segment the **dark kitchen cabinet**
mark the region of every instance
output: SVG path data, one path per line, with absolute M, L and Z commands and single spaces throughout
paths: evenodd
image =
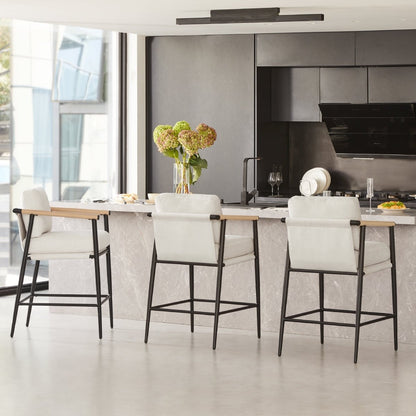
M 320 68 L 320 103 L 350 103 L 361 104 L 367 102 L 367 68 Z
M 284 66 L 288 67 L 295 66 L 351 66 L 355 65 L 355 34 L 352 32 L 335 32 L 330 33 L 301 33 L 279 34 L 262 34 L 256 35 L 256 62 L 257 66 Z
M 416 54 L 415 50 L 416 38 L 416 30 L 405 30 L 401 31 L 384 31 L 356 32 L 356 66 L 365 65 L 369 66 L 376 65 L 416 65 Z
M 416 67 L 370 67 L 368 70 L 368 85 L 369 103 L 389 103 L 412 102 L 416 102 Z
M 255 76 L 254 53 L 254 35 L 223 35 L 218 36 L 180 36 L 148 38 L 147 55 L 148 90 L 147 175 L 147 192 L 172 192 L 172 180 L 173 160 L 159 153 L 152 139 L 152 132 L 155 126 L 161 124 L 173 124 L 177 121 L 187 120 L 194 129 L 197 124 L 203 122 L 215 128 L 217 132 L 217 140 L 213 146 L 201 151 L 201 157 L 208 159 L 208 169 L 204 170 L 201 177 L 193 188 L 193 192 L 216 194 L 228 201 L 239 201 L 242 185 L 243 158 L 253 156 L 255 151 L 254 128 L 254 82 Z M 249 189 L 254 187 L 254 165 L 250 163 Z
M 319 68 L 273 68 L 271 78 L 271 120 L 275 122 L 280 121 L 320 121 L 319 100 Z

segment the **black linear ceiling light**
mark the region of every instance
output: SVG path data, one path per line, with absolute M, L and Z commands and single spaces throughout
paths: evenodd
M 241 23 L 264 23 L 283 22 L 306 21 L 324 21 L 324 14 L 308 14 L 286 15 L 280 15 L 280 8 L 251 8 L 249 9 L 235 9 L 213 10 L 210 11 L 210 17 L 194 18 L 176 18 L 176 25 L 218 24 Z

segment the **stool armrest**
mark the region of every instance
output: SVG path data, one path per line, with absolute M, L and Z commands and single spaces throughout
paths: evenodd
M 360 221 L 360 226 L 380 227 L 393 227 L 396 225 L 395 222 L 376 221 Z
M 79 208 L 56 207 L 55 207 L 51 207 L 51 211 L 58 212 L 71 212 L 85 214 L 109 215 L 110 215 L 110 211 L 108 210 L 93 209 Z
M 220 220 L 222 221 L 227 220 L 248 221 L 258 221 L 260 217 L 256 216 L 252 216 L 236 215 L 225 215 L 211 214 L 210 216 L 210 220 Z M 152 217 L 152 213 L 149 211 L 146 215 L 149 217 Z
M 393 227 L 396 225 L 395 222 L 387 221 L 367 221 L 351 220 L 349 225 L 364 227 L 362 226 L 381 227 Z M 281 223 L 286 223 L 286 218 L 281 218 Z
M 94 220 L 98 219 L 99 215 L 98 214 L 86 213 L 85 214 L 74 212 L 64 212 L 44 211 L 40 210 L 20 209 L 21 210 L 14 209 L 13 212 L 18 213 L 25 215 L 45 216 L 60 217 L 72 218 L 85 219 Z
M 258 216 L 240 215 L 220 215 L 219 218 L 221 220 L 227 220 L 246 221 L 258 221 L 259 219 L 259 217 Z

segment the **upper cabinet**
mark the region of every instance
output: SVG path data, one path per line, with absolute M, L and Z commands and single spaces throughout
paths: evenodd
M 256 35 L 256 60 L 257 66 L 284 66 L 291 67 L 314 66 L 318 67 L 323 66 L 355 66 L 355 34 L 352 32 L 340 32 L 334 33 L 329 33 L 261 34 Z
M 415 48 L 416 42 L 416 30 L 405 30 L 403 31 L 385 31 L 363 32 L 356 32 L 356 66 L 389 65 L 416 65 L 416 52 Z
M 319 68 L 273 68 L 271 78 L 271 121 L 320 121 L 319 98 Z
M 350 103 L 359 104 L 367 102 L 367 68 L 359 68 L 320 68 L 320 103 Z

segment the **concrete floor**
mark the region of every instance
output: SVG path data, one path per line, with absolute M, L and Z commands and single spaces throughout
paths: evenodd
M 335 416 L 352 415 L 416 415 L 416 345 L 400 344 L 398 353 L 394 353 L 392 344 L 364 340 L 360 345 L 359 364 L 353 365 L 353 340 L 328 338 L 324 347 L 319 344 L 319 337 L 288 335 L 285 340 L 282 358 L 277 358 L 277 333 L 264 333 L 261 341 L 257 340 L 254 332 L 220 330 L 216 352 L 211 350 L 211 329 L 198 327 L 192 336 L 186 326 L 156 323 L 151 325 L 149 345 L 143 343 L 143 321 L 115 320 L 115 329 L 111 331 L 106 318 L 103 340 L 98 341 L 96 321 L 93 317 L 49 313 L 47 308 L 35 308 L 32 314 L 32 323 L 29 329 L 24 326 L 25 307 L 21 309 L 14 339 L 9 338 L 9 329 L 14 299 L 7 297 L 0 300 L 0 415 L 84 416 L 221 415 Z

